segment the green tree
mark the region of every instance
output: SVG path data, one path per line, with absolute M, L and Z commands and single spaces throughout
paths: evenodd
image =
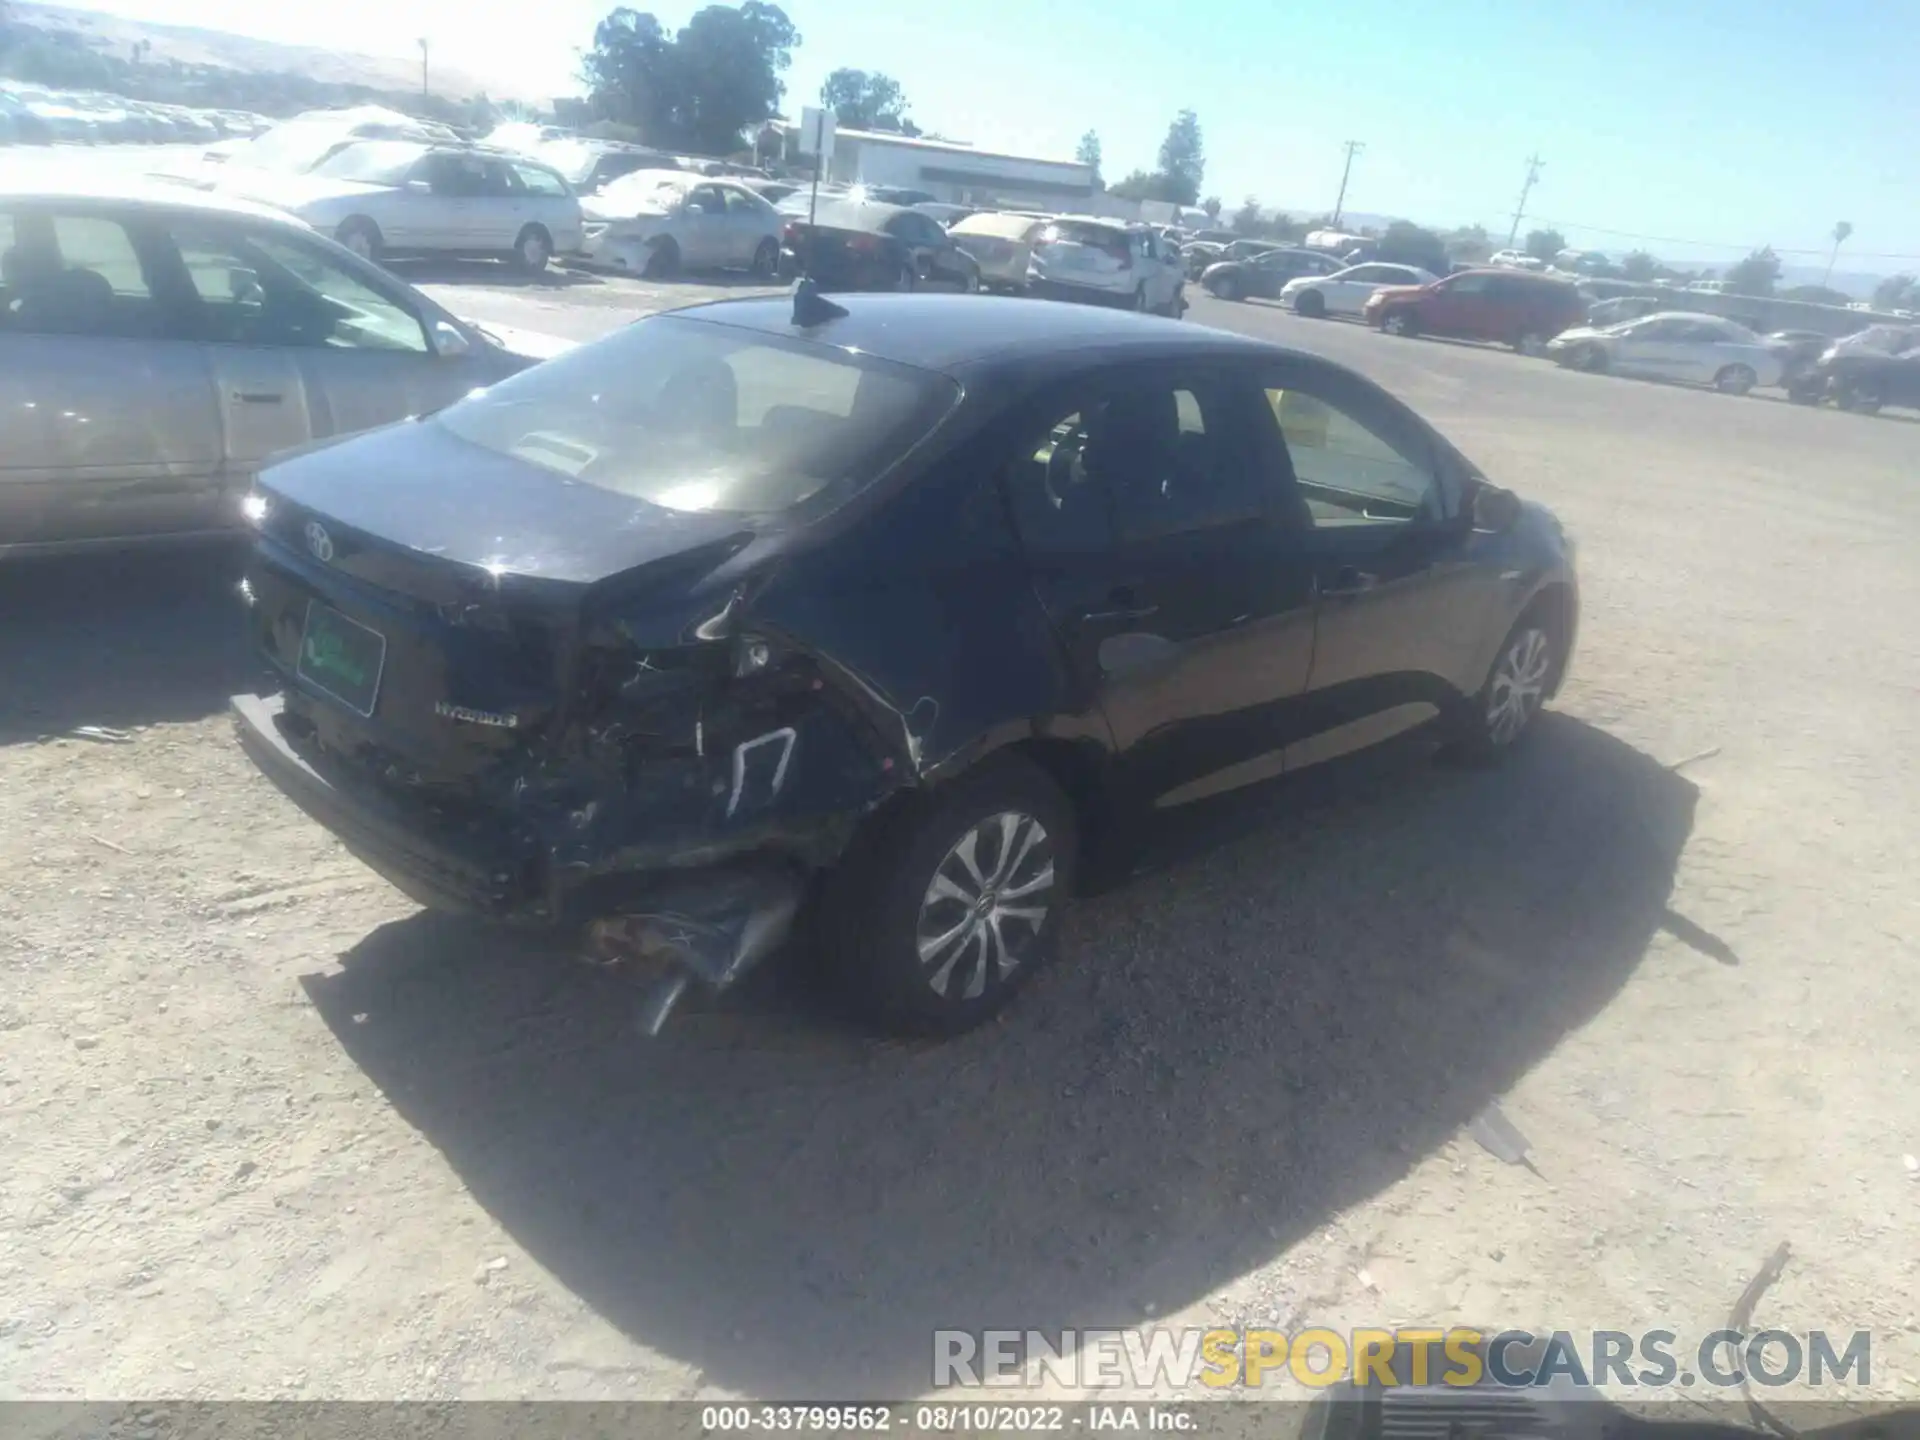
M 1524 248 L 1527 254 L 1546 262 L 1551 262 L 1558 253 L 1568 247 L 1565 238 L 1558 230 L 1548 228 L 1532 230 L 1526 237 Z
M 622 7 L 610 12 L 596 28 L 593 45 L 582 58 L 582 78 L 589 88 L 594 109 L 602 118 L 635 126 L 650 142 L 724 155 L 740 149 L 744 130 L 776 115 L 785 88 L 782 77 L 801 38 L 783 10 L 762 0 L 748 0 L 738 8 L 712 4 L 698 11 L 678 33 L 670 36 L 654 15 Z
M 1159 151 L 1159 172 L 1171 182 L 1168 188 L 1174 192 L 1169 198 L 1182 205 L 1192 205 L 1198 200 L 1205 169 L 1204 147 L 1201 129 L 1194 110 L 1182 109 L 1170 125 Z
M 1636 249 L 1625 256 L 1620 263 L 1621 273 L 1625 279 L 1638 282 L 1646 282 L 1655 278 L 1660 268 L 1657 258 L 1644 249 Z
M 1223 208 L 1223 204 L 1219 196 L 1209 196 L 1202 202 L 1201 207 L 1211 221 L 1217 222 L 1220 213 Z
M 1870 301 L 1875 308 L 1883 311 L 1910 308 L 1920 303 L 1920 281 L 1912 275 L 1903 273 L 1884 278 L 1876 286 Z
M 1724 278 L 1729 291 L 1736 294 L 1758 297 L 1770 297 L 1780 277 L 1781 263 L 1771 248 L 1767 246 L 1753 252 L 1744 259 L 1727 268 Z
M 1441 275 L 1450 268 L 1445 244 L 1436 233 L 1406 221 L 1393 221 L 1379 238 L 1377 258 L 1383 262 L 1416 266 Z
M 1101 141 L 1096 131 L 1090 129 L 1079 139 L 1075 159 L 1091 168 L 1093 188 L 1097 191 L 1106 188 L 1101 169 L 1103 157 Z
M 822 87 L 820 98 L 823 106 L 833 111 L 839 124 L 852 129 L 889 131 L 918 136 L 919 128 L 907 115 L 907 103 L 900 83 L 885 74 L 841 67 L 830 74 Z
M 1230 224 L 1232 229 L 1241 234 L 1250 236 L 1260 234 L 1266 223 L 1257 199 L 1252 196 L 1248 196 L 1232 217 Z
M 1183 204 L 1191 203 L 1191 199 L 1181 195 L 1177 182 L 1163 173 L 1135 170 L 1111 187 L 1109 192 L 1117 198 L 1139 201 L 1158 201 Z

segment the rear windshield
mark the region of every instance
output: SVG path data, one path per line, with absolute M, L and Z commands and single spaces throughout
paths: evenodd
M 1127 250 L 1128 242 L 1125 232 L 1110 227 L 1082 222 L 1058 221 L 1048 224 L 1039 237 L 1039 242 L 1045 244 L 1064 243 L 1079 244 L 1105 249 L 1116 248 L 1123 252 Z
M 884 473 L 935 426 L 959 398 L 958 387 L 946 377 L 808 343 L 683 318 L 657 317 L 633 324 L 601 341 L 566 353 L 440 411 L 433 421 L 467 441 L 569 479 L 680 511 L 773 514 L 805 504 L 818 511 L 837 505 Z

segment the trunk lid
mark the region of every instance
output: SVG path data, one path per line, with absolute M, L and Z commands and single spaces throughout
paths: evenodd
M 260 481 L 263 538 L 248 574 L 256 642 L 287 680 L 288 712 L 328 750 L 385 783 L 471 797 L 488 770 L 511 777 L 561 724 L 577 689 L 583 635 L 597 595 L 616 588 L 627 601 L 639 591 L 668 611 L 686 603 L 689 590 L 752 539 L 738 517 L 680 513 L 559 476 L 456 438 L 430 421 L 403 423 L 344 444 L 309 451 L 269 468 Z M 337 681 L 324 649 L 343 650 L 352 683 Z

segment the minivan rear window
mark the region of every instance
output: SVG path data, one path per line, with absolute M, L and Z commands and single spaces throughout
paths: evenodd
M 598 342 L 568 352 L 440 411 L 432 421 L 467 442 L 519 459 L 535 469 L 679 511 L 770 515 L 804 505 L 823 510 L 841 503 L 887 471 L 949 412 L 960 396 L 957 385 L 944 376 L 822 346 L 717 324 L 663 316 L 642 320 Z
M 1101 225 L 1067 221 L 1057 221 L 1047 225 L 1038 237 L 1038 243 L 1042 245 L 1063 243 L 1083 245 L 1103 250 L 1123 258 L 1131 254 L 1128 236 L 1124 231 Z

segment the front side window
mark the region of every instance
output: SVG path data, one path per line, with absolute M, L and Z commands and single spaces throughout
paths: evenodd
M 1391 442 L 1380 433 L 1383 427 L 1358 419 L 1352 409 L 1297 388 L 1270 388 L 1266 393 L 1290 459 L 1296 485 L 1315 529 L 1360 525 L 1392 525 L 1441 519 L 1444 512 L 1442 493 L 1429 457 L 1407 453 L 1417 447 Z
M 879 477 L 940 422 L 959 396 L 947 377 L 805 342 L 780 339 L 730 327 L 664 316 L 641 321 L 502 382 L 439 413 L 433 422 L 470 443 L 520 460 L 532 468 L 674 510 L 769 515 L 804 505 L 823 508 L 838 504 Z
M 728 189 L 724 193 L 726 206 L 730 213 L 740 216 L 755 216 L 761 214 L 766 208 L 764 201 L 745 190 Z
M 1487 293 L 1491 288 L 1492 277 L 1481 273 L 1469 273 L 1455 277 L 1444 284 L 1443 288 L 1449 293 L 1459 295 Z
M 429 346 L 420 317 L 317 249 L 269 232 L 232 229 L 204 222 L 182 221 L 171 226 L 171 235 L 201 307 L 200 338 L 220 343 L 428 354 Z
M 701 185 L 693 189 L 689 196 L 689 204 L 692 209 L 709 214 L 723 214 L 725 210 L 725 201 L 718 187 L 710 185 Z

